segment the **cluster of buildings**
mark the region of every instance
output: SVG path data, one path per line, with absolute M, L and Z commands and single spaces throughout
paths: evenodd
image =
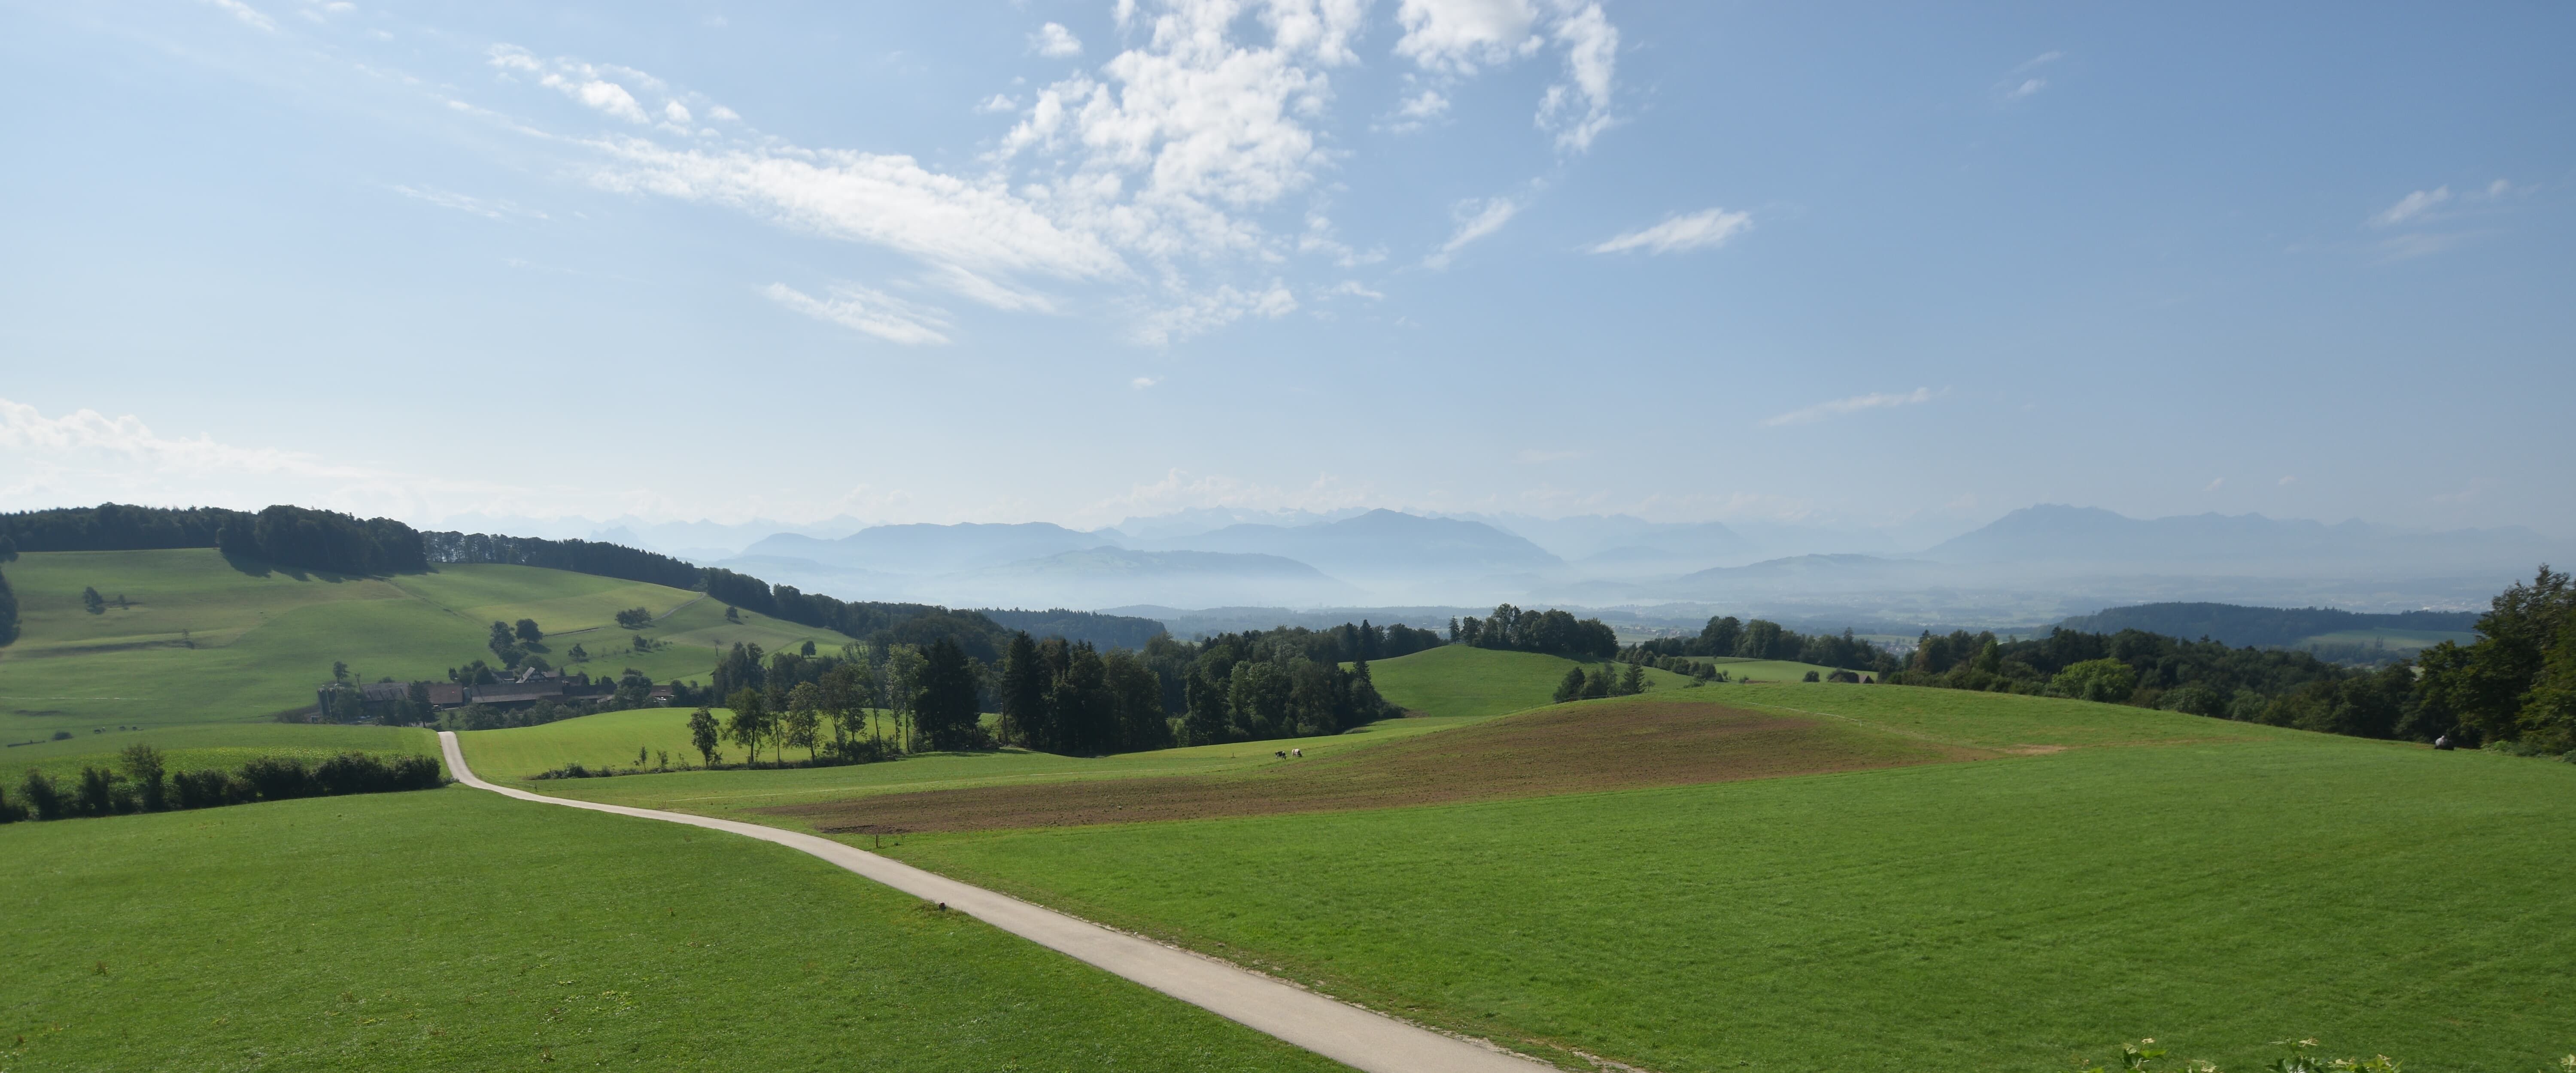
M 542 701 L 562 703 L 603 699 L 615 693 L 616 681 L 604 676 L 594 679 L 584 672 L 567 675 L 560 671 L 527 669 L 482 686 L 451 682 L 427 682 L 429 704 L 434 711 L 476 705 L 500 709 L 527 707 Z M 398 703 L 409 697 L 411 682 L 378 682 L 359 685 L 359 694 L 367 707 Z M 336 683 L 317 688 L 317 702 L 320 718 L 333 722 L 332 708 L 340 694 Z M 673 694 L 670 685 L 659 685 L 652 689 L 647 704 L 656 706 L 668 704 Z

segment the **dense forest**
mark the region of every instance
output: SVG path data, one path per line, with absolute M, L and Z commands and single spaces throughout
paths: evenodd
M 2311 607 L 2293 609 L 2253 607 L 2214 603 L 2179 603 L 2169 602 L 2110 608 L 2094 615 L 2069 618 L 2060 624 L 2062 629 L 2111 635 L 2130 629 L 2180 638 L 2206 638 L 2237 646 L 2287 647 L 2321 634 L 2377 629 L 2452 632 L 2470 631 L 2479 616 L 2474 612 L 2413 611 L 2388 614 L 2373 614 Z
M 107 503 L 94 508 L 69 508 L 0 514 L 0 537 L 25 552 L 147 550 L 216 547 L 229 556 L 281 567 L 357 575 L 396 573 L 426 569 L 420 534 L 404 523 L 384 518 L 362 520 L 346 514 L 279 505 L 254 513 L 214 508 L 148 508 Z
M 619 545 L 575 539 L 557 540 L 449 532 L 422 533 L 427 563 L 486 563 L 547 568 L 687 589 L 696 588 L 700 580 L 700 567 L 672 557 Z
M 20 629 L 20 614 L 17 600 L 7 581 L 5 573 L 0 573 L 0 647 L 5 647 L 17 639 Z M 16 544 L 8 537 L 0 534 L 0 565 L 14 561 L 17 557 Z

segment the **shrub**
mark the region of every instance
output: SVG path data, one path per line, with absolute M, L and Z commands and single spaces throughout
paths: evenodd
M 4 790 L 0 790 L 0 824 L 16 822 L 27 818 L 26 809 L 9 801 Z
M 300 758 L 260 757 L 246 763 L 241 770 L 240 776 L 257 800 L 283 800 L 314 796 L 317 790 L 311 773 Z
M 2115 703 L 2127 700 L 2137 689 L 2137 672 L 2126 663 L 2113 657 L 2076 662 L 2065 667 L 2049 680 L 2046 689 L 2048 695 L 2106 703 Z
M 94 817 L 110 815 L 118 811 L 116 797 L 118 779 L 114 772 L 93 766 L 85 766 L 80 773 L 74 793 L 75 798 L 74 807 L 76 814 Z
M 71 816 L 71 801 L 41 770 L 29 769 L 22 785 L 22 793 L 36 818 L 42 820 L 56 820 Z
M 178 809 L 193 809 L 217 807 L 251 799 L 251 792 L 247 786 L 238 785 L 230 773 L 216 768 L 197 771 L 176 773 L 172 778 Z
M 1820 681 L 1820 676 L 1818 672 L 1813 670 L 1809 670 L 1804 673 L 1802 681 L 1812 683 Z

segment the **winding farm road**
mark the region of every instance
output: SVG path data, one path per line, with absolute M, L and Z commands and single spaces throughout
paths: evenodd
M 471 773 L 453 732 L 438 734 L 449 769 L 465 785 L 529 801 L 691 825 L 767 841 L 805 852 L 884 885 L 965 913 L 991 925 L 1328 1058 L 1370 1073 L 1527 1073 L 1550 1068 L 1520 1056 L 1450 1037 L 1274 980 L 1205 956 L 1145 940 L 816 836 L 759 825 L 693 815 L 556 798 L 490 784 Z

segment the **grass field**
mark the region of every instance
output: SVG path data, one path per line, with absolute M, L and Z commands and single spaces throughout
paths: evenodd
M 1891 687 L 1779 685 L 1691 691 L 1897 737 L 2029 755 L 1846 773 L 1457 805 L 910 837 L 897 852 L 915 863 L 1290 976 L 1341 996 L 1539 1051 L 1571 1048 L 1656 1070 L 1922 1068 L 2059 1070 L 2141 1035 L 2236 1068 L 2269 1059 L 2268 1041 L 2314 1035 L 2341 1052 L 2385 1052 L 2425 1069 L 2536 1070 L 2576 1048 L 2576 906 L 2559 863 L 2576 854 L 2576 766 L 2330 737 L 2078 702 Z
M 0 913 L 0 1070 L 202 1069 L 435 1070 L 522 1068 L 1032 1070 L 1328 1070 L 1342 1067 L 782 847 L 678 826 L 523 803 L 460 787 L 434 791 L 270 803 L 196 812 L 0 826 L 0 857 L 13 865 Z
M 64 741 L 47 740 L 0 750 L 0 786 L 14 792 L 24 769 L 41 769 L 58 778 L 74 775 L 84 766 L 119 768 L 119 753 L 130 744 L 144 743 L 163 751 L 165 768 L 174 772 L 211 768 L 234 769 L 256 757 L 297 757 L 311 763 L 349 751 L 388 755 L 440 756 L 433 731 L 417 728 L 260 723 L 188 725 L 78 734 Z
M 1277 764 L 1274 751 L 1301 747 L 1311 758 L 1446 729 L 1474 720 L 1431 718 L 1394 719 L 1333 737 L 1242 743 L 1086 758 L 1014 750 L 975 754 L 926 754 L 883 763 L 837 767 L 741 771 L 684 771 L 599 779 L 528 782 L 528 776 L 576 761 L 591 767 L 632 765 L 637 747 L 670 750 L 676 764 L 684 755 L 694 761 L 684 724 L 689 711 L 665 708 L 601 714 L 534 727 L 460 733 L 459 744 L 478 776 L 540 788 L 549 795 L 775 822 L 778 818 L 749 815 L 743 810 L 930 789 L 1232 771 Z M 740 749 L 727 744 L 727 756 L 739 762 Z
M 484 644 L 489 622 L 533 618 L 549 632 L 549 662 L 613 674 L 631 665 L 659 681 L 708 675 L 719 647 L 746 640 L 775 648 L 809 639 L 836 648 L 846 637 L 745 612 L 741 624 L 724 622 L 722 607 L 683 590 L 559 571 L 496 565 L 449 566 L 432 573 L 375 579 L 238 569 L 210 548 L 172 551 L 30 553 L 6 568 L 22 606 L 24 637 L 0 652 L 0 741 L 18 741 L 63 729 L 253 721 L 312 704 L 315 684 L 328 680 L 333 661 L 346 661 L 362 679 L 444 680 L 448 669 L 490 655 Z M 639 605 L 669 617 L 642 633 L 666 644 L 647 654 L 631 651 L 631 632 L 613 626 L 614 611 Z M 91 615 L 81 604 L 83 586 L 127 603 Z M 588 665 L 567 662 L 574 643 L 595 654 Z
M 1551 703 L 1554 691 L 1570 667 L 1599 665 L 1557 656 L 1449 645 L 1370 663 L 1371 679 L 1382 696 L 1401 707 L 1433 716 L 1478 717 L 1498 715 Z M 1688 681 L 1685 677 L 1651 669 L 1647 671 L 1652 689 L 1674 689 Z

